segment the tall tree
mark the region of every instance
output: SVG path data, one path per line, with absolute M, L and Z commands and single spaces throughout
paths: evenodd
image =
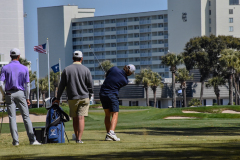
M 216 96 L 217 100 L 217 104 L 220 105 L 220 91 L 219 86 L 225 85 L 225 83 L 226 83 L 224 78 L 219 76 L 215 76 L 217 77 L 214 77 L 208 80 L 207 87 L 212 87 L 214 88 L 214 92 Z
M 152 73 L 151 69 L 141 69 L 140 73 L 135 75 L 135 83 L 138 85 L 143 85 L 144 89 L 145 89 L 146 97 L 146 105 L 149 106 L 149 102 L 148 89 L 149 85 L 150 87 L 151 82 L 150 77 L 151 79 L 151 71 Z
M 190 71 L 190 70 L 195 68 L 199 69 L 200 74 L 201 76 L 200 80 L 201 84 L 200 101 L 202 104 L 202 100 L 204 89 L 204 83 L 209 76 L 216 67 L 219 67 L 216 65 L 218 62 L 218 57 L 222 49 L 226 48 L 226 44 L 224 42 L 223 38 L 220 38 L 213 35 L 209 37 L 205 36 L 192 38 L 186 43 L 183 54 L 183 59 L 186 66 L 186 69 Z
M 57 94 L 58 86 L 60 82 L 60 77 L 59 72 L 55 73 L 52 71 L 50 73 L 50 81 L 52 86 L 53 84 L 54 90 L 54 96 L 57 97 Z
M 33 71 L 29 70 L 29 75 L 30 83 L 35 80 L 35 82 L 37 78 L 36 75 L 36 71 L 32 72 Z M 32 99 L 32 93 L 36 92 L 34 91 L 36 90 L 30 90 L 30 96 L 31 98 L 29 99 Z
M 20 57 L 19 62 L 23 65 L 25 66 L 29 66 L 31 63 L 28 61 L 26 61 L 28 60 Z
M 100 69 L 104 69 L 104 70 L 106 74 L 108 70 L 114 66 L 110 61 L 111 60 L 106 60 L 102 62 L 101 62 L 98 67 Z M 101 64 L 101 65 L 100 66 L 100 64 Z M 101 68 L 101 66 L 102 66 L 102 67 Z
M 189 75 L 189 71 L 185 68 L 181 68 L 177 70 L 176 75 L 176 81 L 179 81 L 181 84 L 182 91 L 183 93 L 183 97 L 184 101 L 182 102 L 184 102 L 183 106 L 186 107 L 187 107 L 186 98 L 186 81 L 192 79 L 193 77 L 193 75 Z
M 45 78 L 41 78 L 39 81 L 39 87 L 40 93 L 42 94 L 43 106 L 45 104 L 44 99 L 45 101 L 45 96 L 48 91 L 48 79 L 46 76 Z M 50 85 L 50 89 L 52 92 L 53 88 L 53 85 Z
M 154 108 L 156 108 L 156 93 L 157 87 L 161 87 L 161 88 L 163 87 L 162 78 L 157 72 L 153 72 L 152 70 L 150 80 L 150 86 L 153 91 L 154 99 Z
M 174 53 L 170 53 L 166 54 L 166 55 L 162 57 L 162 64 L 166 66 L 170 66 L 170 70 L 172 73 L 172 104 L 173 108 L 176 108 L 176 97 L 175 80 L 175 74 L 177 70 L 177 66 L 183 63 L 182 56 L 183 55 L 178 54 L 178 55 Z
M 229 90 L 229 104 L 232 105 L 233 105 L 233 74 L 234 74 L 236 69 L 238 68 L 240 61 L 238 56 L 239 56 L 237 51 L 236 51 L 232 49 L 224 49 L 223 51 L 222 49 L 220 60 L 219 58 L 220 65 L 224 67 L 224 66 L 227 67 L 228 73 Z

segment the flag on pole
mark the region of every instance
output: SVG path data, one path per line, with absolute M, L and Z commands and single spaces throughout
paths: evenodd
M 59 63 L 51 67 L 54 73 L 55 73 L 59 72 Z
M 39 52 L 37 53 L 42 53 L 46 54 L 46 43 L 41 45 L 35 46 L 34 47 L 34 51 Z

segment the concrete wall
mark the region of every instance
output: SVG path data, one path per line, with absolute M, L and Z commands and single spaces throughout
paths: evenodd
M 38 44 L 46 43 L 46 39 L 49 38 L 49 47 L 50 67 L 58 63 L 60 57 L 61 61 L 61 68 L 63 69 L 72 63 L 72 41 L 71 22 L 72 18 L 76 18 L 89 17 L 93 16 L 95 9 L 83 9 L 79 10 L 77 6 L 57 6 L 55 7 L 50 7 L 38 8 Z M 47 55 L 43 54 L 39 54 L 39 74 L 41 78 L 47 75 L 47 68 L 48 70 L 47 61 Z
M 199 0 L 181 0 L 181 2 L 178 0 L 168 0 L 168 16 L 169 22 L 168 20 L 169 36 L 169 51 L 171 52 L 178 53 L 182 52 L 185 46 L 185 45 L 190 39 L 191 38 L 202 35 L 202 14 L 206 14 L 201 11 L 201 5 L 204 4 L 203 1 Z M 182 13 L 187 13 L 187 20 L 185 23 L 182 18 Z M 205 29 L 205 22 L 204 24 L 203 23 Z
M 216 35 L 232 35 L 235 37 L 236 37 L 240 38 L 240 5 L 229 5 L 229 0 L 224 0 L 218 1 L 220 0 L 215 0 L 216 2 L 216 24 L 217 28 L 216 31 Z M 233 32 L 229 32 L 229 26 L 233 26 L 234 29 Z M 233 9 L 233 14 L 229 14 L 229 9 Z M 233 18 L 233 23 L 229 23 L 229 18 Z
M 6 61 L 4 62 L 9 62 L 11 59 L 9 54 L 11 49 L 14 48 L 19 48 L 21 53 L 21 57 L 25 58 L 24 28 L 23 6 L 23 0 L 10 0 L 4 1 L 6 0 L 1 0 L 0 3 L 0 54 L 4 54 L 5 55 L 1 55 L 1 62 Z

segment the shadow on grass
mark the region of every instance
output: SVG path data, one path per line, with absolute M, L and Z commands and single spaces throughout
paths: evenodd
M 219 159 L 240 159 L 239 151 L 240 147 L 239 142 L 232 142 L 230 143 L 225 143 L 203 144 L 198 145 L 194 144 L 171 144 L 166 148 L 163 144 L 163 147 L 159 149 L 160 148 L 147 148 L 135 150 L 130 150 L 126 152 L 110 152 L 98 154 L 91 155 L 87 155 L 87 153 L 83 155 L 78 154 L 74 155 L 63 155 L 65 156 L 57 155 L 53 156 L 37 155 L 30 154 L 26 155 L 16 155 L 2 156 L 1 159 L 7 159 L 11 160 L 16 159 L 16 160 L 25 159 L 31 159 L 44 160 L 48 159 L 55 160 L 78 159 L 87 159 L 91 160 L 100 159 L 176 159 L 180 160 L 185 159 L 212 159 L 210 160 Z
M 131 128 L 139 130 L 144 129 L 144 131 L 136 131 L 136 132 L 133 130 L 131 131 L 117 132 L 118 133 L 133 134 L 138 135 L 150 135 L 173 136 L 205 136 L 209 135 L 220 136 L 239 136 L 240 134 L 240 127 L 211 127 L 193 128 L 169 128 L 163 127 L 165 128 L 157 127 L 146 127 L 142 128 Z

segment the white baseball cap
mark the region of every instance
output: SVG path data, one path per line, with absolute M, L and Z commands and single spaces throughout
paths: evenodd
M 132 64 L 128 64 L 127 66 L 132 73 L 134 73 L 136 69 L 134 65 Z
M 20 55 L 20 50 L 18 48 L 14 48 L 10 50 L 10 55 L 14 55 L 12 56 L 16 55 L 16 56 Z
M 80 58 L 84 57 L 83 56 L 82 52 L 80 51 L 76 51 L 73 53 L 73 57 Z

